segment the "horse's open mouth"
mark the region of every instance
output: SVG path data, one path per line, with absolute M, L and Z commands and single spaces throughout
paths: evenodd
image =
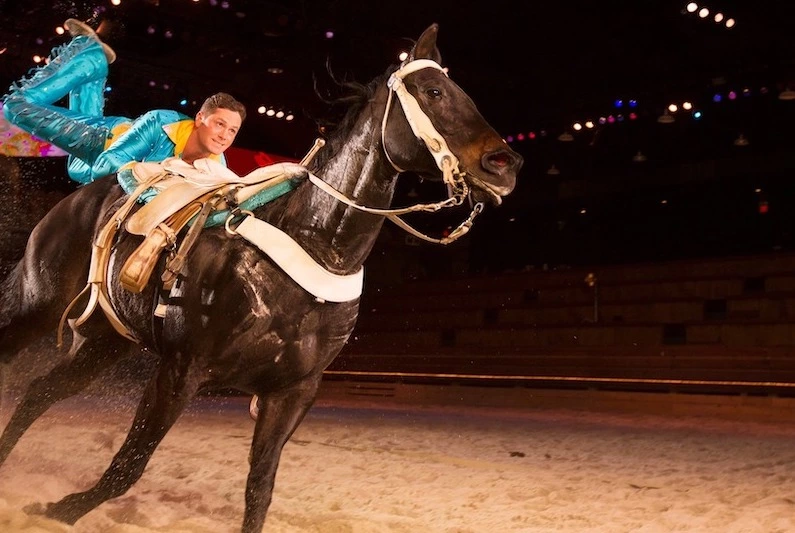
M 470 195 L 473 200 L 477 202 L 489 202 L 497 206 L 501 205 L 502 201 L 502 196 L 500 193 L 500 188 L 491 185 L 470 174 L 467 180 L 471 186 L 472 189 Z

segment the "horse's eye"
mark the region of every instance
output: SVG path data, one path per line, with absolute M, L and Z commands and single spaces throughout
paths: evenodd
M 428 97 L 435 99 L 440 98 L 442 94 L 441 90 L 437 88 L 430 88 L 425 90 L 425 92 Z

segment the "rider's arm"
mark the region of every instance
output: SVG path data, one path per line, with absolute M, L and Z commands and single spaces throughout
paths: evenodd
M 163 151 L 163 141 L 167 136 L 163 128 L 164 124 L 162 112 L 150 111 L 139 117 L 127 131 L 120 135 L 118 139 L 97 158 L 92 166 L 91 172 L 94 179 L 114 173 L 122 166 L 132 161 L 158 161 L 173 154 L 164 153 L 159 155 L 158 151 Z

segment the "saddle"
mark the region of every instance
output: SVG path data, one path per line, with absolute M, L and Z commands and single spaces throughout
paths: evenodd
M 87 321 L 99 303 L 115 330 L 126 338 L 138 342 L 117 316 L 110 303 L 107 287 L 107 272 L 113 243 L 119 230 L 144 237 L 143 241 L 127 259 L 121 270 L 120 281 L 123 288 L 134 293 L 140 293 L 147 286 L 164 250 L 169 250 L 161 280 L 163 289 L 169 291 L 180 273 L 190 250 L 204 227 L 218 224 L 248 208 L 263 204 L 292 189 L 295 181 L 306 176 L 306 167 L 293 163 L 280 163 L 256 169 L 242 178 L 221 164 L 208 159 L 198 160 L 191 165 L 178 158 L 171 158 L 159 163 L 133 163 L 118 172 L 118 180 L 129 197 L 98 233 L 93 245 L 87 286 L 72 301 L 62 315 L 58 331 L 58 346 L 62 346 L 62 332 L 69 313 L 83 295 L 89 292 L 89 300 L 84 312 L 73 322 L 77 327 Z M 190 228 L 178 244 L 178 236 L 188 224 Z M 144 205 L 131 215 L 136 203 L 145 201 Z

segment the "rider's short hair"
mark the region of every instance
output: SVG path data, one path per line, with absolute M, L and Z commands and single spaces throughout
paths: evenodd
M 217 109 L 227 109 L 236 112 L 240 115 L 242 122 L 246 117 L 246 110 L 243 104 L 229 94 L 223 92 L 219 92 L 207 98 L 202 105 L 200 112 L 206 115 L 212 114 Z

